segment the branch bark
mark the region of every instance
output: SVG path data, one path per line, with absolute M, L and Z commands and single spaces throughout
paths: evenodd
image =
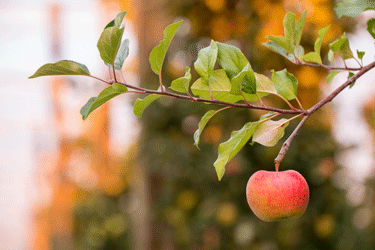
M 298 133 L 302 126 L 309 117 L 309 115 L 306 115 L 300 122 L 293 132 L 283 144 L 279 153 L 275 159 L 275 161 L 274 159 L 276 171 L 280 170 L 279 169 L 279 166 L 284 157 L 290 146 L 291 142 Z
M 256 109 L 275 112 L 283 114 L 307 114 L 307 110 L 294 110 L 282 109 L 265 106 L 252 105 L 250 104 L 233 103 L 212 99 L 196 98 L 192 99 L 190 96 L 186 95 L 182 95 L 170 92 L 166 92 L 166 91 L 163 92 L 155 90 L 151 90 L 139 87 L 134 86 L 126 83 L 118 82 L 118 83 L 123 85 L 130 89 L 133 89 L 139 91 L 143 94 L 157 94 L 161 95 L 168 96 L 178 99 L 183 99 L 192 101 L 197 102 L 202 102 L 215 104 L 240 108 L 245 108 Z
M 292 62 L 297 65 L 308 66 L 310 67 L 321 68 L 328 70 L 346 71 L 359 71 L 364 68 L 362 67 L 355 68 L 347 67 L 333 67 L 322 64 L 317 64 L 309 63 L 302 61 L 299 60 Z
M 333 99 L 348 86 L 353 83 L 360 77 L 367 72 L 375 67 L 375 62 L 373 62 L 365 66 L 354 75 L 345 82 L 330 94 L 330 95 L 323 99 L 308 110 L 307 110 L 309 115 L 310 115 L 315 112 L 324 105 L 329 102 Z

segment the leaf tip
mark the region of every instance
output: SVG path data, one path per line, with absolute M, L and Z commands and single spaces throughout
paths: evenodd
M 221 165 L 219 159 L 217 159 L 214 164 L 215 169 L 218 177 L 218 179 L 220 182 L 223 177 L 225 172 L 225 164 L 223 167 L 222 163 Z

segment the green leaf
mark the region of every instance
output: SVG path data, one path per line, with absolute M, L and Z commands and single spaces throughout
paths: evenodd
M 370 19 L 367 23 L 367 29 L 369 33 L 370 33 L 373 38 L 375 38 L 375 19 L 373 18 L 374 19 Z
M 91 97 L 87 102 L 80 110 L 81 116 L 82 114 L 82 119 L 85 120 L 88 116 L 90 112 L 91 114 L 90 110 L 93 105 L 95 102 L 97 98 L 98 97 Z
M 118 70 L 121 70 L 123 66 L 123 64 L 126 58 L 128 57 L 129 53 L 129 39 L 125 39 L 122 43 L 118 52 L 115 59 L 114 64 L 114 68 Z
M 224 69 L 220 69 L 213 72 L 209 80 L 209 85 L 203 82 L 201 78 L 195 81 L 191 87 L 191 92 L 195 95 L 205 99 L 211 99 L 210 92 L 211 87 L 211 92 L 213 96 L 216 100 L 231 102 L 237 102 L 244 99 L 239 95 L 234 95 L 229 93 L 231 89 L 231 83 Z
M 315 63 L 322 64 L 322 61 L 319 53 L 315 52 L 310 52 L 301 57 L 301 61 L 302 60 L 306 62 L 310 62 Z
M 334 52 L 331 50 L 329 50 L 328 55 L 328 60 L 332 62 L 334 61 Z
M 162 41 L 151 51 L 149 59 L 150 64 L 153 71 L 154 72 L 158 75 L 161 73 L 161 70 L 164 59 L 170 43 L 181 24 L 182 22 L 183 21 L 178 21 L 180 22 L 174 23 L 166 27 L 164 31 L 164 37 Z
M 288 40 L 289 40 L 293 49 L 298 46 L 299 46 L 302 35 L 303 27 L 304 27 L 306 15 L 307 11 L 304 11 L 301 16 L 299 20 L 300 21 L 296 21 L 296 16 L 295 14 L 288 11 L 285 16 L 284 19 L 283 23 L 284 27 L 284 37 Z
M 268 147 L 272 147 L 276 145 L 277 143 L 284 135 L 285 128 L 288 126 L 289 122 L 287 122 L 287 119 L 281 119 L 277 121 L 270 120 L 266 121 L 265 121 L 259 124 L 254 131 L 253 136 L 253 140 L 252 145 L 255 141 L 256 142 L 263 145 Z
M 298 57 L 302 57 L 304 54 L 304 49 L 300 44 L 297 50 L 297 46 L 295 49 L 295 53 Z
M 247 59 L 241 51 L 240 49 L 234 46 L 227 44 L 217 42 L 218 50 L 218 61 L 221 66 L 226 72 L 229 78 L 233 78 L 234 77 L 243 70 L 243 68 L 249 64 L 248 60 Z
M 42 66 L 31 76 L 28 78 L 34 78 L 42 76 L 64 75 L 90 75 L 90 73 L 88 69 L 85 65 L 72 61 L 68 60 L 62 60 L 55 63 L 49 63 Z
M 117 70 L 121 70 L 123 66 L 123 64 L 126 58 L 128 57 L 129 53 L 129 39 L 125 39 L 122 43 L 119 50 L 118 50 L 114 63 L 114 68 Z M 105 63 L 106 65 L 111 66 L 110 64 L 106 63 Z
M 282 47 L 279 45 L 273 42 L 265 42 L 267 43 L 263 43 L 262 45 L 271 50 L 283 56 L 290 61 L 294 62 L 294 56 Z
M 293 53 L 296 53 L 298 57 L 304 54 L 299 52 L 301 48 L 304 49 L 300 46 L 300 42 L 306 17 L 306 11 L 303 12 L 299 20 L 296 22 L 296 15 L 288 11 L 285 16 L 283 21 L 284 29 L 284 36 L 267 36 L 267 38 L 273 42 L 269 42 L 262 44 L 272 50 L 282 55 L 292 62 L 294 61 Z M 298 48 L 296 52 L 296 48 Z
M 283 36 L 276 36 L 278 37 L 272 36 L 267 36 L 266 38 L 272 41 L 276 44 L 283 48 L 284 49 L 288 52 L 293 53 L 294 51 L 294 46 L 292 45 L 291 40 Z
M 221 180 L 225 172 L 225 167 L 228 162 L 239 152 L 251 137 L 256 127 L 257 122 L 249 122 L 244 125 L 241 129 L 237 131 L 233 131 L 229 140 L 220 144 L 218 148 L 218 157 L 214 164 L 219 180 Z
M 126 86 L 123 85 L 118 83 L 113 83 L 112 85 L 104 89 L 98 96 L 99 97 L 94 97 L 90 98 L 86 104 L 81 108 L 80 112 L 82 116 L 82 119 L 85 120 L 89 115 L 92 112 L 97 108 L 109 100 L 117 96 L 118 95 L 128 91 L 126 87 Z
M 239 73 L 231 79 L 231 83 L 232 85 L 230 93 L 233 94 L 239 95 L 241 90 L 246 93 L 252 94 L 256 93 L 256 79 L 255 74 L 250 65 L 251 64 L 247 64 L 240 73 Z
M 324 37 L 326 34 L 330 26 L 326 26 L 328 27 L 323 28 L 318 31 L 318 34 L 319 36 L 315 42 L 314 47 L 314 52 L 310 52 L 301 57 L 301 58 L 303 61 L 315 63 L 322 64 L 322 60 L 320 54 L 321 47 Z
M 348 59 L 353 58 L 353 55 L 349 45 L 349 42 L 348 37 L 347 39 L 344 33 L 341 38 L 341 39 L 335 41 L 330 44 L 329 45 L 330 49 L 336 54 L 338 55 L 344 60 Z
M 144 110 L 154 101 L 161 97 L 163 95 L 155 94 L 151 94 L 149 95 L 143 99 L 141 99 L 137 98 L 133 108 L 133 113 L 140 118 L 141 118 Z M 158 90 L 160 91 L 160 86 Z
M 349 72 L 347 79 L 349 79 L 355 75 L 353 72 Z M 351 88 L 355 85 L 356 81 L 355 81 L 349 85 L 349 88 Z
M 298 81 L 290 72 L 289 74 L 285 68 L 284 70 L 275 72 L 276 71 L 272 71 L 272 80 L 274 84 L 274 86 L 278 94 L 279 94 L 288 100 L 290 100 L 295 99 L 297 94 Z
M 302 14 L 299 20 L 296 22 L 294 36 L 294 42 L 297 47 L 300 43 L 300 42 L 302 35 L 303 30 L 305 23 L 305 22 L 307 11 L 305 10 Z
M 198 129 L 195 131 L 194 136 L 194 141 L 195 141 L 194 145 L 198 148 L 200 147 L 198 147 L 200 136 L 204 128 L 208 122 L 217 112 L 216 110 L 211 110 L 207 112 L 206 113 L 201 119 L 198 125 Z
M 127 11 L 123 11 L 119 13 L 118 13 L 115 19 L 108 23 L 105 27 L 105 29 L 111 27 L 116 27 L 120 28 L 121 25 L 126 13 L 127 13 Z
M 230 93 L 231 87 L 231 82 L 226 74 L 225 70 L 221 69 L 213 72 L 212 76 L 210 77 L 209 86 L 203 83 L 201 79 L 196 80 L 191 87 L 191 90 L 193 94 L 200 97 L 200 98 L 209 99 L 211 98 L 210 93 L 210 87 L 213 97 L 217 100 L 224 101 L 228 102 L 235 103 L 239 101 L 244 100 L 242 95 L 235 95 Z M 269 78 L 263 75 L 259 74 L 255 74 L 256 78 L 257 89 L 260 90 L 274 91 L 273 83 Z M 254 94 L 243 93 L 247 101 L 256 101 L 260 97 L 267 95 L 266 93 L 258 93 L 258 96 Z
M 284 37 L 289 44 L 290 48 L 294 49 L 296 43 L 294 43 L 294 35 L 296 28 L 296 16 L 295 14 L 288 11 L 285 16 L 283 21 L 284 31 Z
M 117 55 L 117 53 L 120 47 L 123 34 L 124 30 L 124 28 L 113 27 L 109 27 L 109 28 L 104 29 L 98 41 L 97 46 L 101 57 L 104 62 L 111 65 L 113 64 Z
M 362 60 L 365 54 L 366 53 L 362 51 L 358 51 L 358 49 L 356 50 L 358 58 L 361 60 Z
M 172 81 L 171 86 L 170 88 L 175 91 L 177 92 L 188 93 L 190 81 L 191 81 L 191 77 L 190 68 L 188 67 L 186 67 L 185 74 L 184 76 Z
M 342 0 L 336 4 L 335 8 L 334 8 L 338 17 L 346 16 L 351 17 L 355 17 L 361 13 L 367 10 L 374 9 L 375 5 L 373 0 Z
M 321 28 L 318 32 L 319 37 L 317 39 L 315 42 L 314 47 L 314 51 L 318 53 L 320 55 L 321 46 L 324 38 L 326 34 L 327 33 L 330 26 L 326 26 L 328 27 Z
M 341 72 L 339 71 L 334 71 L 330 72 L 330 73 L 327 77 L 327 83 L 330 84 L 332 83 L 334 77 L 339 73 Z
M 200 50 L 198 54 L 198 57 L 194 64 L 195 69 L 197 72 L 202 78 L 202 80 L 208 84 L 209 79 L 212 74 L 213 73 L 215 64 L 217 59 L 218 51 L 218 47 L 215 41 L 211 40 L 211 42 L 210 46 Z
M 222 43 L 217 43 L 218 49 L 218 61 L 222 68 L 223 68 L 230 79 L 236 78 L 234 84 L 232 81 L 232 85 L 234 85 L 233 90 L 231 87 L 231 93 L 240 94 L 238 84 L 239 86 L 239 78 L 241 81 L 241 85 L 244 86 L 243 91 L 250 94 L 256 94 L 256 79 L 253 71 L 247 59 L 241 51 L 240 49 L 234 46 Z M 243 71 L 241 75 L 240 73 Z

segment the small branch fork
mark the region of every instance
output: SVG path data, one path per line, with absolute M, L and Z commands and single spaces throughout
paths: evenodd
M 291 142 L 298 133 L 302 126 L 310 116 L 323 106 L 334 99 L 335 97 L 351 84 L 357 80 L 360 77 L 375 67 L 375 62 L 373 62 L 368 65 L 360 68 L 357 73 L 346 81 L 336 89 L 329 95 L 316 104 L 314 106 L 307 110 L 307 112 L 304 117 L 297 126 L 289 137 L 284 143 L 281 148 L 278 155 L 277 156 L 274 161 L 275 163 L 275 167 L 276 171 L 278 171 L 280 164 L 289 148 Z M 354 69 L 350 69 L 348 68 L 344 70 L 352 71 Z
M 297 109 L 290 105 L 289 105 L 291 109 L 282 109 L 261 105 L 252 105 L 245 100 L 245 104 L 220 101 L 215 99 L 193 98 L 188 92 L 188 95 L 182 95 L 170 92 L 167 92 L 162 86 L 161 91 L 147 89 L 131 85 L 124 82 L 115 81 L 118 83 L 123 85 L 130 89 L 128 92 L 141 94 L 155 94 L 167 96 L 179 99 L 183 99 L 192 101 L 216 104 L 226 106 L 229 108 L 245 108 L 262 110 L 275 112 L 279 115 L 284 114 L 293 114 L 297 117 L 303 115 L 303 118 L 291 134 L 283 144 L 277 156 L 274 161 L 276 171 L 278 171 L 280 164 L 288 150 L 292 141 L 297 135 L 303 125 L 310 116 L 323 106 L 334 99 L 337 95 L 363 75 L 375 67 L 375 61 L 365 66 L 361 66 L 360 68 L 350 68 L 346 67 L 342 68 L 336 67 L 331 67 L 320 64 L 314 64 L 303 62 L 297 59 L 294 63 L 298 65 L 323 68 L 327 70 L 358 71 L 358 72 L 342 84 L 329 95 L 307 110 L 303 110 L 299 102 L 300 109 Z M 104 80 L 93 76 L 88 76 L 111 85 L 113 82 Z

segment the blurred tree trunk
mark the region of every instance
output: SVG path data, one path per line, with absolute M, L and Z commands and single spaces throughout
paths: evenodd
M 153 74 L 149 65 L 149 54 L 154 46 L 155 47 L 163 37 L 163 29 L 168 23 L 163 6 L 166 1 L 164 0 L 143 0 L 141 1 L 136 1 L 137 17 L 135 22 L 138 39 L 138 45 L 139 49 L 138 56 L 139 66 L 138 71 L 141 86 L 145 86 L 150 78 L 150 75 Z M 142 156 L 140 156 L 140 161 L 139 168 L 134 169 L 133 180 L 133 186 L 134 190 L 133 195 L 133 202 L 137 202 L 139 209 L 133 215 L 137 225 L 134 229 L 134 249 L 139 250 L 145 250 L 152 249 L 152 242 L 153 234 L 151 229 L 152 225 L 150 188 L 152 188 L 148 168 L 143 161 Z

